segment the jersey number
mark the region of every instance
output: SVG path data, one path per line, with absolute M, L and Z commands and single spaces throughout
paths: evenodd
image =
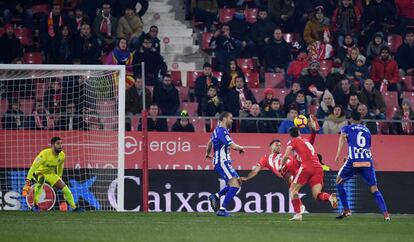
M 363 135 L 362 136 L 363 132 L 358 132 L 357 136 L 357 140 L 356 141 L 358 146 L 361 147 L 365 147 L 366 143 L 366 139 Z
M 313 155 L 315 155 L 315 151 L 313 146 L 308 142 L 305 142 L 306 146 L 308 147 L 312 154 Z

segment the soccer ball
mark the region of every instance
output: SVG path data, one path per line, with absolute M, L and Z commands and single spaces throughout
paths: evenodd
M 294 121 L 294 125 L 299 128 L 305 128 L 308 122 L 307 118 L 303 115 L 298 115 L 300 116 L 295 117 Z

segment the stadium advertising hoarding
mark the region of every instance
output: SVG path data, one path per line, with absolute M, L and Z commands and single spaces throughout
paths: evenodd
M 149 203 L 150 212 L 212 212 L 207 200 L 209 193 L 218 191 L 225 183 L 218 178 L 214 171 L 152 170 L 150 174 Z M 241 190 L 230 207 L 230 211 L 235 212 L 260 213 L 291 213 L 293 209 L 289 201 L 287 184 L 280 179 L 276 177 L 269 171 L 263 171 L 255 178 L 248 182 L 244 183 Z M 95 169 L 92 173 L 91 169 L 67 169 L 64 174 L 64 181 L 69 184 L 74 195 L 75 201 L 88 210 L 115 210 L 117 205 L 116 198 L 116 178 L 106 180 L 101 177 L 107 176 L 107 169 Z M 410 202 L 414 199 L 410 194 L 402 191 L 409 191 L 414 185 L 413 172 L 379 172 L 377 176 L 380 187 L 391 213 L 414 213 L 414 209 Z M 2 182 L 0 188 L 0 210 L 28 210 L 26 199 L 19 195 L 24 185 L 24 180 L 27 170 L 5 169 L 0 169 L 0 178 Z M 347 191 L 351 208 L 355 212 L 378 212 L 377 207 L 372 196 L 362 180 L 354 177 L 345 187 Z M 125 179 L 125 210 L 130 211 L 142 211 L 141 193 L 142 189 L 141 170 L 126 170 Z M 307 186 L 300 195 L 308 211 L 312 213 L 321 212 L 334 212 L 329 205 L 314 201 L 309 188 Z M 336 172 L 325 172 L 325 190 L 329 192 L 335 191 L 335 180 Z M 58 211 L 60 202 L 64 201 L 61 192 L 57 192 L 54 209 Z M 240 175 L 246 175 L 248 171 L 240 171 Z
M 70 168 L 117 168 L 116 156 L 112 156 L 112 160 L 108 160 L 108 154 L 93 151 L 94 146 L 108 145 L 108 152 L 114 152 L 118 147 L 109 147 L 116 144 L 116 140 L 109 142 L 105 135 L 89 136 L 87 132 L 77 131 L 64 132 L 42 131 L 16 131 L 0 130 L 0 137 L 4 137 L 0 142 L 0 168 L 28 168 L 39 151 L 48 146 L 49 138 L 56 134 L 63 138 L 65 152 L 67 156 L 65 167 Z M 213 170 L 211 162 L 204 162 L 205 147 L 210 135 L 205 133 L 187 133 L 149 132 L 149 168 L 157 170 Z M 372 140 L 372 152 L 376 171 L 414 171 L 414 161 L 412 157 L 412 147 L 414 143 L 414 136 L 394 136 L 376 135 Z M 285 134 L 238 134 L 231 134 L 234 141 L 246 147 L 246 153 L 242 156 L 233 151 L 232 155 L 234 167 L 238 170 L 248 170 L 255 165 L 262 155 L 269 153 L 268 144 L 270 140 L 277 138 L 281 140 L 284 147 L 289 137 Z M 125 169 L 140 169 L 142 161 L 142 134 L 138 132 L 127 132 L 125 138 Z M 317 135 L 315 143 L 315 149 L 324 156 L 323 161 L 334 170 L 340 169 L 333 161 L 338 141 L 338 135 Z M 83 156 L 70 154 L 87 154 L 88 160 L 78 160 Z M 9 161 L 16 160 L 15 155 L 19 156 L 19 164 L 13 164 Z M 17 147 L 26 147 L 18 152 L 11 152 Z M 110 132 L 114 136 L 112 131 L 101 131 L 106 133 Z M 40 137 L 47 137 L 43 140 L 39 140 Z M 345 157 L 346 149 L 342 149 Z M 34 144 L 33 140 L 39 141 Z M 41 136 L 37 132 L 42 132 Z

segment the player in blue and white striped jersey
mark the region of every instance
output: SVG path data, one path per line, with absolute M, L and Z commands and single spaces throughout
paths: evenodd
M 212 135 L 207 145 L 206 156 L 207 159 L 213 159 L 214 170 L 219 174 L 220 177 L 226 181 L 226 186 L 222 190 L 215 194 L 211 194 L 209 198 L 212 208 L 216 211 L 218 216 L 231 216 L 226 210 L 228 205 L 233 199 L 240 188 L 241 184 L 237 173 L 231 166 L 232 161 L 230 155 L 230 148 L 244 154 L 244 147 L 234 143 L 230 136 L 228 131 L 232 126 L 232 114 L 225 111 L 219 115 L 219 122 Z M 226 195 L 222 205 L 220 207 L 220 196 Z M 214 147 L 214 153 L 213 157 L 210 156 L 211 150 Z
M 368 128 L 361 124 L 360 113 L 354 112 L 351 117 L 351 125 L 348 125 L 342 128 L 339 140 L 337 153 L 335 159 L 336 163 L 339 164 L 339 157 L 346 139 L 348 143 L 348 156 L 338 174 L 336 179 L 338 194 L 344 210 L 337 218 L 340 219 L 350 216 L 351 212 L 349 208 L 346 192 L 344 188 L 344 182 L 352 178 L 356 173 L 360 175 L 370 188 L 371 191 L 379 208 L 383 214 L 386 221 L 389 221 L 390 219 L 384 199 L 381 193 L 378 189 L 377 184 L 371 151 L 371 134 Z

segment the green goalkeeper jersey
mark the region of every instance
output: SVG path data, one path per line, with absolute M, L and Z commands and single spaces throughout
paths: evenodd
M 56 174 L 61 177 L 63 173 L 64 162 L 65 160 L 65 155 L 63 151 L 62 151 L 57 155 L 53 152 L 52 148 L 46 148 L 39 153 L 33 162 L 29 171 L 27 175 L 27 179 L 31 180 L 32 179 L 34 174 L 41 174 L 45 175 L 50 174 Z

